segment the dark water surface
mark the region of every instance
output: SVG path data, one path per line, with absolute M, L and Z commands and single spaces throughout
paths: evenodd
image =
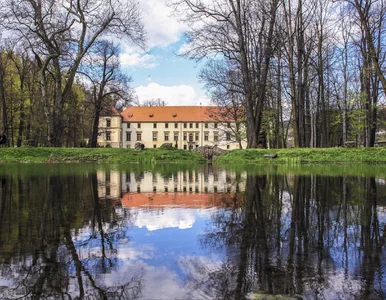
M 265 167 L 242 167 L 225 169 L 209 165 L 204 167 L 166 166 L 154 167 L 128 166 L 68 165 L 0 165 L 0 299 L 253 299 L 261 299 L 262 294 L 277 295 L 277 299 L 384 299 L 386 291 L 385 273 L 386 269 L 386 167 L 379 166 Z

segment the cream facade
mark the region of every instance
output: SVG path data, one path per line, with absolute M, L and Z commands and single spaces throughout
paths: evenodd
M 108 145 L 114 148 L 122 148 L 122 118 L 119 116 L 104 116 L 99 119 L 98 134 L 98 145 L 104 147 Z
M 158 148 L 165 143 L 171 143 L 176 147 L 180 149 L 192 150 L 197 147 L 206 145 L 213 146 L 217 146 L 223 149 L 239 149 L 239 142 L 236 141 L 235 132 L 236 127 L 235 122 L 227 121 L 221 121 L 213 118 L 213 114 L 209 113 L 205 107 L 157 107 L 151 108 L 145 107 L 127 108 L 120 114 L 105 115 L 100 117 L 98 144 L 103 147 L 109 145 L 116 148 L 134 148 L 137 142 L 144 144 L 145 148 Z M 243 140 L 242 145 L 244 149 L 246 144 Z M 191 110 L 192 114 L 188 114 Z

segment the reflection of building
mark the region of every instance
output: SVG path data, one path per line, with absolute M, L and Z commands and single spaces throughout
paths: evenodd
M 240 202 L 240 194 L 238 195 L 234 193 L 188 193 L 174 192 L 170 193 L 125 193 L 121 199 L 121 202 L 124 207 L 145 207 L 150 209 L 168 207 L 168 208 L 179 207 L 189 208 L 206 207 L 237 206 Z
M 130 107 L 124 110 L 120 114 L 114 107 L 110 112 L 105 112 L 100 116 L 99 129 L 98 144 L 102 146 L 110 145 L 111 147 L 124 148 L 134 148 L 137 142 L 143 143 L 146 148 L 157 148 L 166 143 L 171 143 L 181 149 L 192 149 L 196 147 L 207 145 L 216 145 L 221 148 L 226 149 L 239 149 L 239 144 L 235 136 L 240 137 L 241 127 L 238 131 L 234 119 L 224 107 L 176 106 L 152 106 L 150 107 Z
M 109 171 L 105 172 L 97 172 L 98 188 L 98 197 L 100 198 L 104 198 L 115 199 L 120 198 L 121 194 L 121 176 L 120 172 L 116 171 Z
M 147 200 L 152 195 L 158 194 L 157 198 L 161 201 L 166 201 L 169 197 L 185 195 L 186 201 L 193 201 L 189 195 L 194 193 L 196 201 L 217 201 L 216 198 L 205 196 L 207 194 L 226 194 L 233 194 L 239 191 L 244 191 L 245 187 L 245 176 L 238 182 L 236 182 L 234 173 L 223 170 L 214 170 L 212 172 L 201 170 L 191 170 L 187 171 L 181 171 L 173 173 L 166 177 L 158 173 L 146 172 L 130 172 L 108 171 L 98 171 L 97 175 L 98 181 L 98 194 L 100 198 L 112 198 L 116 199 L 120 198 L 125 199 L 125 194 L 130 192 L 131 198 L 133 194 L 144 194 Z M 140 197 L 136 199 L 140 201 Z

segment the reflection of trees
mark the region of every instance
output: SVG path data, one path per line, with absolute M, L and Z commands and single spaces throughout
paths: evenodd
M 375 178 L 366 178 L 364 184 L 365 196 L 362 217 L 363 220 L 360 241 L 360 245 L 363 250 L 362 262 L 358 271 L 362 273 L 363 283 L 361 290 L 361 299 L 385 299 L 385 290 L 381 290 L 384 283 L 381 278 L 377 278 L 377 274 L 383 274 L 381 260 L 382 262 L 382 257 L 381 257 L 386 238 L 386 224 L 383 224 L 383 230 L 380 227 L 377 210 L 377 190 L 375 180 Z
M 2 187 L 0 197 L 2 201 L 0 215 L 2 219 L 0 224 L 7 224 L 6 230 L 1 230 L 0 239 L 3 243 L 0 248 L 1 277 L 8 278 L 8 287 L 0 291 L 0 298 L 27 297 L 31 299 L 57 298 L 98 299 L 134 299 L 140 295 L 142 274 L 137 274 L 123 282 L 105 282 L 105 278 L 101 274 L 111 273 L 115 270 L 117 262 L 116 257 L 116 245 L 123 234 L 118 225 L 119 221 L 118 216 L 114 214 L 111 206 L 101 207 L 98 199 L 96 173 L 78 177 L 53 175 L 46 177 L 46 181 L 32 178 L 20 178 L 16 181 L 10 180 Z M 86 234 L 77 233 L 82 239 L 74 242 L 73 233 L 73 227 L 83 227 L 82 231 L 89 230 Z M 89 225 L 83 226 L 87 220 Z
M 244 208 L 223 210 L 213 215 L 212 221 L 201 241 L 203 247 L 225 248 L 228 259 L 207 275 L 205 289 L 217 291 L 217 297 L 241 299 L 250 291 L 259 291 L 271 294 L 294 295 L 299 294 L 313 299 L 330 297 L 334 295 L 343 299 L 381 299 L 385 297 L 384 279 L 382 271 L 383 252 L 386 236 L 386 223 L 380 224 L 377 188 L 374 178 L 352 178 L 309 176 L 264 176 L 248 175 Z M 202 284 L 201 278 L 195 285 Z

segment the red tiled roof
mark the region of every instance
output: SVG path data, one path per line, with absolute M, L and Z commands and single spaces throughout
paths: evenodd
M 135 106 L 132 106 L 123 111 L 121 114 L 123 118 L 123 122 L 193 122 L 212 121 L 221 119 L 217 116 L 223 108 L 214 106 L 153 106 L 147 107 L 143 106 L 139 107 Z M 227 119 L 222 121 L 232 121 Z
M 121 199 L 121 202 L 124 207 L 145 207 L 149 208 L 172 207 L 188 207 L 192 208 L 207 207 L 229 207 L 240 206 L 242 199 L 241 195 L 222 193 L 211 194 L 207 193 L 188 193 L 174 192 L 172 193 L 125 193 Z

